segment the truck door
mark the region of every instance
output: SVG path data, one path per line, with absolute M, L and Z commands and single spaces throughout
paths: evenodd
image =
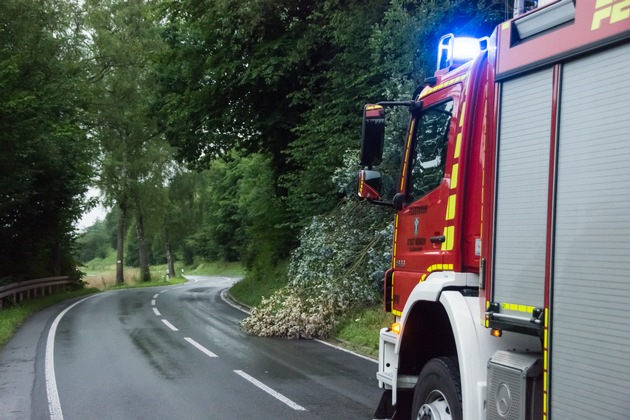
M 425 108 L 411 122 L 406 155 L 403 165 L 400 189 L 406 196 L 406 206 L 398 212 L 396 219 L 394 253 L 395 266 L 393 284 L 393 313 L 400 315 L 403 308 L 398 302 L 405 302 L 407 297 L 418 283 L 424 281 L 431 272 L 452 268 L 443 266 L 444 247 L 453 241 L 452 232 L 446 226 L 446 217 L 450 186 L 450 179 L 444 175 L 447 171 L 447 152 L 450 135 L 455 130 L 453 114 L 454 106 L 454 99 L 446 99 L 440 102 Z

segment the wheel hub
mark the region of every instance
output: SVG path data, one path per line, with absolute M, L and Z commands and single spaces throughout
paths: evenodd
M 425 403 L 421 406 L 416 420 L 448 420 L 452 419 L 451 412 L 448 402 L 443 394 L 439 390 L 434 390 L 428 396 Z

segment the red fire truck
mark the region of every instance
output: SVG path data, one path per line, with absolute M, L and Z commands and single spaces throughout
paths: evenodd
M 384 306 L 395 316 L 393 327 L 381 330 L 377 378 L 384 393 L 374 418 L 456 419 L 630 419 L 630 315 L 625 312 L 630 306 L 630 49 L 630 0 L 560 0 L 537 8 L 500 25 L 490 38 L 479 40 L 444 36 L 439 45 L 438 71 L 408 101 L 384 102 L 364 107 L 359 196 L 396 209 L 392 265 L 385 275 Z M 411 113 L 395 196 L 389 200 L 380 196 L 381 175 L 377 170 L 383 155 L 385 108 L 406 105 Z

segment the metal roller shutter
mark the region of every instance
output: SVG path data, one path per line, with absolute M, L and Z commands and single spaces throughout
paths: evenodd
M 625 45 L 565 65 L 563 71 L 560 115 L 551 317 L 551 384 L 550 408 L 553 419 L 628 419 L 630 414 L 630 319 L 626 311 L 630 309 L 630 124 L 628 68 L 630 64 L 630 45 Z
M 547 69 L 503 84 L 501 104 L 497 180 L 496 224 L 494 262 L 494 291 L 493 300 L 497 302 L 542 307 L 544 303 L 545 255 L 547 220 L 552 93 L 552 69 Z M 512 314 L 528 318 L 532 315 L 518 311 Z M 515 312 L 503 306 L 501 313 Z

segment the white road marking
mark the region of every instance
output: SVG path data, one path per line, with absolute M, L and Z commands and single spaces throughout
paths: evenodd
M 159 292 L 157 295 L 156 293 L 153 297 L 153 299 L 155 299 L 159 296 Z
M 154 312 L 156 316 L 161 316 L 161 314 L 158 309 L 154 307 L 153 309 L 153 313 Z
M 55 319 L 51 325 L 47 338 L 45 358 L 45 378 L 49 411 L 50 417 L 51 420 L 63 420 L 63 416 L 59 398 L 56 380 L 54 362 L 54 348 L 56 331 L 60 321 L 65 314 L 76 305 L 88 299 L 95 297 L 97 295 L 91 295 L 73 304 L 60 313 Z
M 343 348 L 331 343 L 329 343 L 325 341 L 317 339 L 314 339 L 314 341 L 318 342 L 325 345 L 336 349 L 345 352 L 374 363 L 378 363 L 378 360 L 376 360 L 370 357 L 362 355 L 353 351 Z
M 151 305 L 154 306 L 156 305 L 156 300 L 154 299 L 152 300 L 151 301 Z
M 163 290 L 158 293 L 161 294 L 167 291 L 168 290 Z
M 168 327 L 173 331 L 180 331 L 177 328 L 168 321 L 165 319 L 160 320 Z
M 218 356 L 191 338 L 187 337 L 185 337 L 186 342 L 187 341 L 195 347 L 205 354 L 210 357 L 218 357 Z
M 270 395 L 297 411 L 307 411 L 305 408 L 297 404 L 283 395 L 272 389 L 256 379 L 244 372 L 240 370 L 234 370 L 234 372 Z

